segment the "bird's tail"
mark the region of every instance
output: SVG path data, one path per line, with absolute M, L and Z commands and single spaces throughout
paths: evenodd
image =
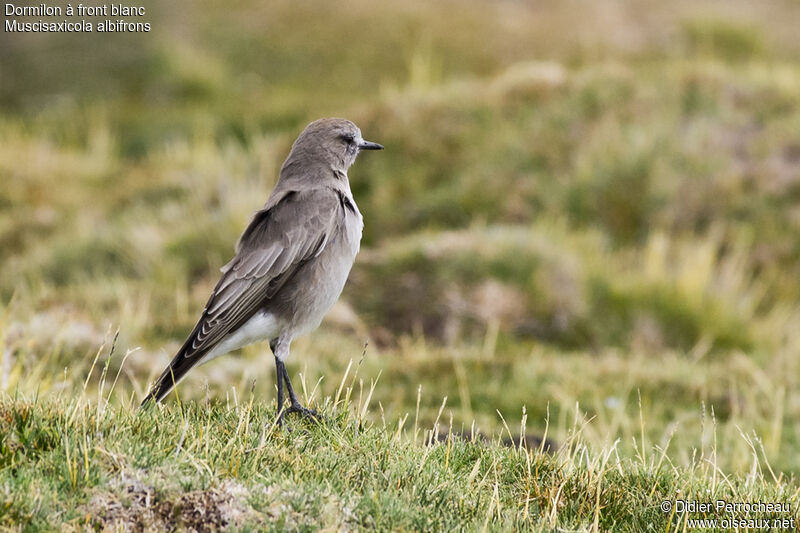
M 160 402 L 183 378 L 190 369 L 197 364 L 199 357 L 193 357 L 189 358 L 185 357 L 185 352 L 186 346 L 184 345 L 178 352 L 165 370 L 164 370 L 142 402 L 141 407 L 143 407 L 150 401 Z
M 172 389 L 180 379 L 171 372 L 172 368 L 171 364 L 158 379 L 142 402 L 140 407 L 143 407 L 150 401 L 160 402 Z

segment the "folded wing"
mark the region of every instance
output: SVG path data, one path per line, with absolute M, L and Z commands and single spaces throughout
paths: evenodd
M 160 401 L 185 374 L 230 333 L 242 326 L 271 299 L 305 262 L 319 255 L 343 218 L 342 206 L 337 193 L 329 189 L 316 189 L 304 191 L 288 191 L 273 205 L 256 213 L 253 219 L 239 240 L 235 257 L 222 268 L 223 275 L 211 295 L 200 319 L 182 347 L 159 378 L 143 404 L 152 399 Z

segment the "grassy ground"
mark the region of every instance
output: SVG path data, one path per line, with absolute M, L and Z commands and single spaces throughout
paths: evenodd
M 98 36 L 0 34 L 0 139 L 0 527 L 11 529 L 147 528 L 400 529 L 666 530 L 694 528 L 658 508 L 663 499 L 789 502 L 797 512 L 800 464 L 800 216 L 800 72 L 796 6 L 793 2 L 658 3 L 568 2 L 371 3 L 352 0 L 344 10 L 321 2 L 148 5 L 152 34 Z M 363 155 L 351 172 L 352 187 L 366 222 L 364 244 L 341 301 L 317 333 L 295 342 L 289 367 L 310 402 L 326 412 L 326 424 L 274 431 L 274 368 L 265 346 L 251 347 L 194 371 L 163 408 L 135 409 L 147 386 L 187 335 L 250 215 L 264 203 L 294 137 L 310 119 L 325 115 L 348 116 L 387 151 Z M 507 446 L 522 434 L 551 439 L 551 452 Z
M 24 529 L 47 530 L 57 521 L 66 530 L 149 530 L 186 529 L 205 531 L 226 528 L 279 531 L 292 530 L 570 530 L 587 528 L 620 531 L 676 530 L 690 527 L 688 518 L 778 520 L 788 528 L 795 515 L 791 512 L 715 512 L 678 514 L 661 510 L 663 501 L 787 502 L 792 508 L 800 503 L 800 490 L 761 467 L 758 439 L 743 435 L 753 452 L 752 470 L 744 476 L 728 476 L 719 469 L 717 441 L 699 451 L 691 466 L 677 466 L 668 457 L 668 446 L 652 448 L 644 439 L 644 427 L 631 457 L 620 453 L 619 440 L 602 450 L 588 444 L 584 432 L 591 423 L 577 408 L 568 435 L 556 451 L 542 442 L 538 448 L 512 439 L 512 430 L 505 426 L 508 439 L 486 437 L 473 429 L 453 433 L 451 420 L 441 421 L 442 409 L 431 427 L 420 426 L 417 413 L 394 423 L 368 421 L 375 384 L 365 389 L 356 371 L 341 381 L 335 396 L 320 401 L 324 423 L 293 421 L 279 429 L 274 426 L 275 412 L 252 392 L 220 402 L 194 402 L 137 410 L 134 405 L 108 403 L 115 386 L 105 366 L 97 395 L 84 391 L 46 400 L 17 396 L 1 404 L 6 524 L 25 524 Z M 518 431 L 525 433 L 525 417 Z

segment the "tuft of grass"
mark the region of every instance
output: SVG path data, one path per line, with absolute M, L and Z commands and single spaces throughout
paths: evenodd
M 683 29 L 684 37 L 691 52 L 695 54 L 708 56 L 721 57 L 729 61 L 741 61 L 754 59 L 766 52 L 764 38 L 756 28 L 719 19 L 696 19 L 685 22 Z
M 712 428 L 713 445 L 696 450 L 689 465 L 677 466 L 668 459 L 669 440 L 657 446 L 635 436 L 633 456 L 619 454 L 619 439 L 600 450 L 586 444 L 586 434 L 594 423 L 579 406 L 572 411 L 569 433 L 557 449 L 529 448 L 504 426 L 514 445 L 502 445 L 503 433 L 482 440 L 478 434 L 442 430 L 443 401 L 432 427 L 407 418 L 369 422 L 372 393 L 382 385 L 374 383 L 365 391 L 358 367 L 346 370 L 335 394 L 318 400 L 325 421 L 317 424 L 291 418 L 284 428 L 275 427 L 275 411 L 249 393 L 235 394 L 226 402 L 176 402 L 139 409 L 112 381 L 107 361 L 96 361 L 101 382 L 78 395 L 48 394 L 40 397 L 4 396 L 0 402 L 0 496 L 4 501 L 0 522 L 5 528 L 24 523 L 29 531 L 48 530 L 55 520 L 67 528 L 124 529 L 149 528 L 167 529 L 216 528 L 291 530 L 314 528 L 393 530 L 490 529 L 494 530 L 551 529 L 678 530 L 691 514 L 664 513 L 659 506 L 664 501 L 686 500 L 767 501 L 798 505 L 800 496 L 785 479 L 773 477 L 758 440 L 742 434 L 753 452 L 749 474 L 722 475 L 717 462 L 716 428 Z M 777 514 L 762 518 L 793 518 Z M 524 416 L 519 431 L 527 431 Z

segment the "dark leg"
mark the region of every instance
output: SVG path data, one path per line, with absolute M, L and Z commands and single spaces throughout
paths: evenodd
M 316 411 L 303 407 L 299 401 L 289 379 L 288 373 L 283 362 L 276 358 L 276 370 L 278 375 L 279 409 L 283 407 L 282 389 L 282 385 L 281 381 L 285 381 L 286 386 L 289 396 L 290 402 L 290 406 L 286 409 L 279 412 L 277 424 L 281 425 L 285 414 L 298 413 L 315 421 L 319 421 L 319 416 Z
M 300 403 L 294 391 L 289 378 L 288 372 L 283 364 L 282 365 L 283 373 L 290 399 L 291 406 L 295 411 L 299 411 L 306 415 L 310 415 L 315 416 L 317 415 L 316 411 L 309 409 L 303 407 Z
M 280 414 L 283 406 L 284 401 L 283 380 L 283 363 L 278 358 L 276 354 L 277 339 L 270 340 L 270 346 L 271 350 L 275 356 L 276 372 L 277 396 L 277 413 Z
M 275 360 L 276 364 L 277 402 L 277 412 L 280 412 L 282 410 L 284 401 L 283 380 L 283 364 L 276 356 Z
M 320 418 L 316 411 L 303 407 L 300 403 L 290 381 L 289 376 L 284 363 L 278 356 L 279 342 L 279 337 L 270 341 L 270 348 L 275 356 L 277 387 L 277 425 L 282 425 L 284 416 L 288 413 L 298 413 L 317 422 Z M 290 406 L 284 410 L 284 382 L 288 393 L 290 401 Z M 283 350 L 284 358 L 288 355 L 288 343 L 281 346 L 287 349 Z
M 292 407 L 299 406 L 301 405 L 297 397 L 289 378 L 288 373 L 284 364 L 282 364 L 283 378 L 285 381 L 289 396 Z

